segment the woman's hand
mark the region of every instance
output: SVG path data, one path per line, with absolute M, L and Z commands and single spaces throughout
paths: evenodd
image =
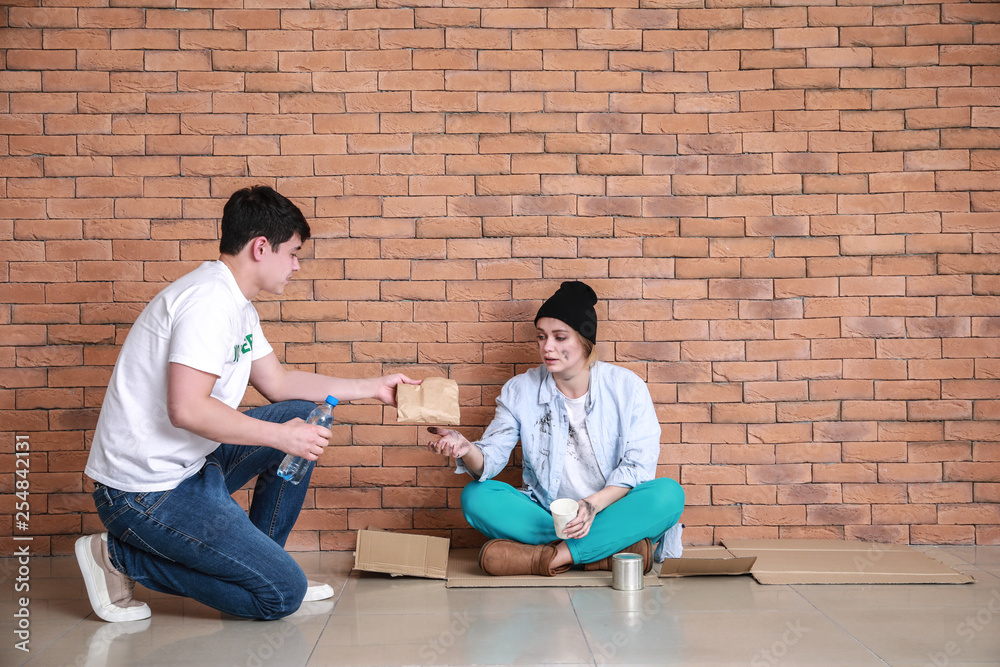
M 567 536 L 572 539 L 580 539 L 587 535 L 597 514 L 601 511 L 626 495 L 630 489 L 616 486 L 608 486 L 600 491 L 580 500 L 577 517 L 568 523 L 564 531 Z
M 462 434 L 455 430 L 437 427 L 428 427 L 428 431 L 432 434 L 440 436 L 438 440 L 428 442 L 427 447 L 432 452 L 455 458 L 462 458 L 462 464 L 477 480 L 483 475 L 485 460 L 482 450 L 476 445 L 467 440 Z
M 463 435 L 456 430 L 436 427 L 428 427 L 428 431 L 432 434 L 440 436 L 439 439 L 428 442 L 428 449 L 433 452 L 455 458 L 462 457 L 469 453 L 473 446 Z
M 599 510 L 596 507 L 591 501 L 585 498 L 579 501 L 578 515 L 567 524 L 564 530 L 565 535 L 570 539 L 581 539 L 587 535 Z

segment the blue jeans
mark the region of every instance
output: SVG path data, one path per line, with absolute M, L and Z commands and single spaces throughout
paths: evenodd
M 284 549 L 284 544 L 299 514 L 313 466 L 298 486 L 278 478 L 275 470 L 286 454 L 270 447 L 222 444 L 208 457 L 202 469 L 172 490 L 131 493 L 96 484 L 93 495 L 99 516 L 109 532 L 108 546 L 111 562 L 116 568 L 151 590 L 189 597 L 231 615 L 268 620 L 281 618 L 298 610 L 308 585 L 303 571 Z M 316 405 L 307 401 L 287 401 L 248 410 L 247 415 L 266 422 L 283 423 L 298 417 L 304 419 Z M 257 476 L 249 516 L 230 495 Z
M 645 538 L 650 538 L 654 544 L 679 520 L 684 507 L 684 491 L 677 482 L 669 478 L 657 478 L 634 487 L 626 495 L 597 514 L 587 535 L 580 539 L 566 539 L 574 563 L 591 563 L 616 553 Z M 470 525 L 491 539 L 500 538 L 535 545 L 551 543 L 560 539 L 556 535 L 552 516 L 549 510 L 508 484 L 494 480 L 473 481 L 464 488 L 460 497 L 463 512 Z

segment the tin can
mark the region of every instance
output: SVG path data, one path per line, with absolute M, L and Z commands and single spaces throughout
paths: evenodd
M 612 589 L 623 591 L 643 590 L 643 559 L 641 555 L 630 553 L 621 553 L 613 555 L 612 562 Z

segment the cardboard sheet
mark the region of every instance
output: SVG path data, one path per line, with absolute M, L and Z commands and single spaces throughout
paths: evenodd
M 490 575 L 482 571 L 478 564 L 479 549 L 456 549 L 451 552 L 449 560 L 446 586 L 450 588 L 463 588 L 488 587 L 492 588 L 511 587 L 611 587 L 613 574 L 609 571 L 595 571 L 589 572 L 573 569 L 553 577 L 529 575 L 499 577 Z M 644 577 L 644 587 L 655 587 L 660 585 L 655 569 Z
M 973 577 L 958 571 L 906 545 L 830 540 L 788 539 L 784 540 L 722 540 L 727 550 L 737 557 L 757 557 L 750 574 L 761 584 L 921 584 L 934 583 L 957 584 L 974 582 Z
M 786 539 L 782 540 L 724 540 L 724 546 L 687 547 L 682 557 L 657 564 L 644 580 L 646 587 L 660 585 L 665 577 L 750 574 L 761 584 L 957 584 L 974 582 L 973 577 L 958 571 L 911 547 L 903 545 L 833 540 Z M 531 575 L 498 577 L 486 574 L 478 566 L 479 549 L 460 549 L 449 551 L 450 541 L 444 538 L 369 529 L 359 530 L 354 569 L 388 574 L 447 579 L 447 587 L 611 587 L 612 574 L 605 571 L 588 572 L 575 569 L 553 577 Z
M 363 529 L 358 531 L 354 570 L 441 579 L 446 577 L 450 539 L 421 535 L 397 533 L 375 529 Z
M 734 575 L 749 574 L 756 560 L 756 556 L 737 557 L 724 547 L 720 546 L 703 546 L 699 547 L 685 547 L 682 557 L 667 559 L 660 565 L 660 577 L 675 577 L 717 575 Z

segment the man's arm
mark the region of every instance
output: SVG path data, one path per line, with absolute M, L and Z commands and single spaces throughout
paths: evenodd
M 311 460 L 316 460 L 326 446 L 331 433 L 329 429 L 297 419 L 281 424 L 267 422 L 248 417 L 210 395 L 218 376 L 178 363 L 170 363 L 168 371 L 167 412 L 172 425 L 192 432 L 214 442 L 256 446 L 266 446 Z
M 250 377 L 250 384 L 269 400 L 273 402 L 295 399 L 303 399 L 321 403 L 328 395 L 333 395 L 341 401 L 375 398 L 389 405 L 395 405 L 395 388 L 398 383 L 413 384 L 421 383 L 400 373 L 374 378 L 351 379 L 337 378 L 314 373 L 285 369 L 273 352 L 252 362 Z

